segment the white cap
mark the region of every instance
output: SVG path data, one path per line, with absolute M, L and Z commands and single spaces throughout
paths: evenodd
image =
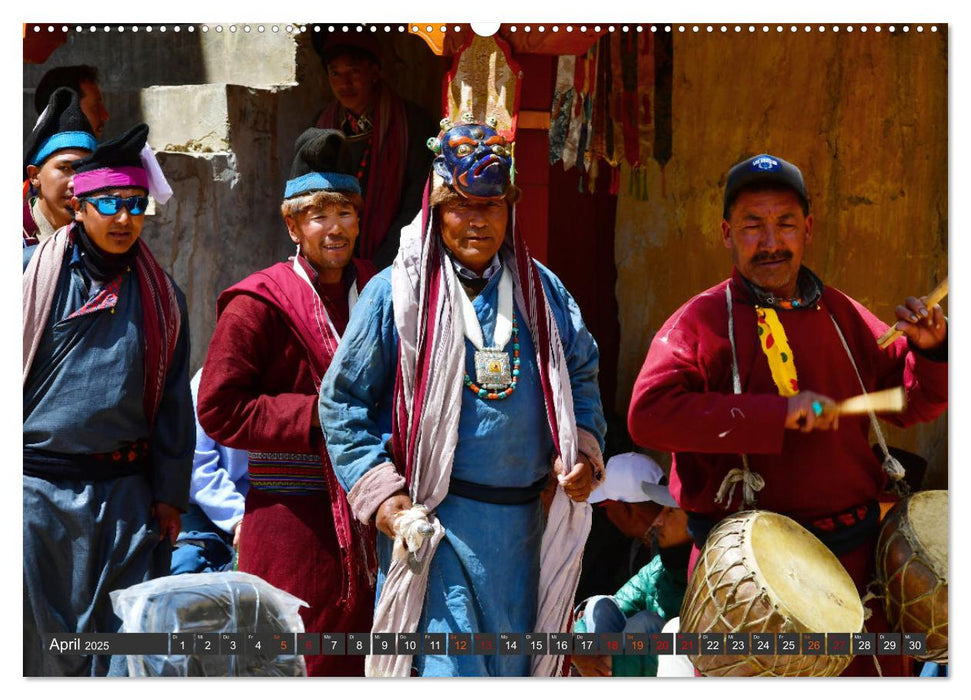
M 660 466 L 651 458 L 635 451 L 612 456 L 606 464 L 606 477 L 603 483 L 593 491 L 588 501 L 593 504 L 606 500 L 611 500 L 630 503 L 652 501 L 664 504 L 654 496 L 657 488 L 647 489 L 652 486 L 667 491 L 665 486 L 656 487 L 658 483 L 665 475 Z

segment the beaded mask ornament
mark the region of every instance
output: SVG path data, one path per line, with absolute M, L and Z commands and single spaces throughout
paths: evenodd
M 442 130 L 439 135 L 428 140 L 428 146 L 436 155 L 433 164 L 435 172 L 450 186 L 466 197 L 473 199 L 496 199 L 504 196 L 509 186 L 512 161 L 509 145 L 505 138 L 496 131 L 496 119 L 489 119 L 485 125 L 475 122 L 471 114 L 465 114 L 464 123 L 453 125 L 446 119 L 441 122 Z

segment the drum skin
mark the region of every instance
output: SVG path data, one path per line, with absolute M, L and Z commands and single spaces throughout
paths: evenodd
M 948 662 L 948 568 L 947 547 L 948 491 L 921 491 L 899 502 L 887 513 L 881 528 L 876 550 L 876 570 L 887 618 L 895 632 L 927 634 L 926 654 L 914 656 L 920 661 Z
M 784 516 L 766 511 L 743 511 L 725 519 L 711 531 L 690 579 L 680 612 L 682 632 L 802 633 L 807 632 L 860 632 L 863 628 L 863 607 L 853 581 L 835 556 L 815 537 L 796 522 Z M 705 676 L 838 676 L 854 658 L 849 655 L 823 655 L 693 655 L 689 657 L 697 669 Z

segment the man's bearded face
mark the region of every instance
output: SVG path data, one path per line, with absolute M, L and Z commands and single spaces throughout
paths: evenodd
M 510 172 L 512 161 L 506 140 L 491 127 L 479 124 L 463 124 L 454 127 L 444 134 L 441 140 L 441 154 L 434 161 L 435 172 L 448 184 L 468 198 L 477 199 L 492 199 L 504 196 L 510 182 Z

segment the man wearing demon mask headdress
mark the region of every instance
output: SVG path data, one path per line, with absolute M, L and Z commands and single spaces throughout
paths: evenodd
M 320 416 L 331 458 L 355 517 L 378 527 L 379 596 L 373 632 L 555 632 L 568 630 L 583 546 L 592 520 L 586 498 L 604 476 L 602 452 L 605 427 L 597 382 L 598 351 L 574 301 L 556 276 L 532 259 L 514 223 L 519 190 L 511 182 L 510 145 L 492 124 L 475 123 L 468 114 L 463 124 L 442 123 L 443 131 L 428 143 L 437 154 L 428 202 L 419 220 L 403 231 L 401 248 L 393 265 L 367 284 L 321 388 Z M 425 676 L 555 675 L 563 668 L 560 657 L 427 655 L 370 656 L 366 666 L 368 675 L 408 675 L 412 667 Z M 546 516 L 540 494 L 550 481 L 556 491 Z

